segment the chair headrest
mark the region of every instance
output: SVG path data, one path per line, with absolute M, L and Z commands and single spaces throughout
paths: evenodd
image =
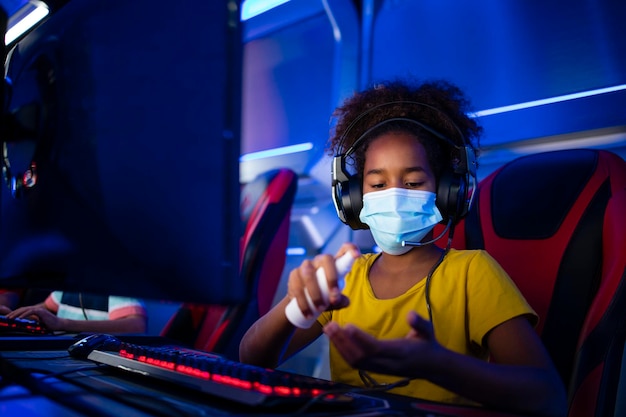
M 295 173 L 287 168 L 279 168 L 261 173 L 251 181 L 245 184 L 241 190 L 240 209 L 241 220 L 243 225 L 247 224 L 259 202 L 265 198 L 269 198 L 273 201 L 280 201 L 282 195 L 271 194 L 274 193 L 283 193 L 287 190 L 283 187 L 270 187 L 274 181 L 280 181 L 288 183 L 293 181 Z
M 506 165 L 494 175 L 491 190 L 491 213 L 494 230 L 501 238 L 518 239 L 545 239 L 555 234 L 559 229 L 565 217 L 577 200 L 581 197 L 581 193 L 594 173 L 598 163 L 598 155 L 596 151 L 579 149 L 529 155 L 515 160 Z

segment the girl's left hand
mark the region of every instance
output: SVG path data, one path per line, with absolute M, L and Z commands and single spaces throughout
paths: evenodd
M 415 378 L 424 377 L 432 365 L 431 359 L 436 351 L 442 348 L 435 339 L 431 323 L 412 311 L 406 319 L 412 328 L 404 339 L 379 340 L 370 335 L 353 325 L 347 325 L 343 328 L 333 321 L 324 326 L 324 332 L 343 357 L 352 367 L 364 370 L 400 376 Z

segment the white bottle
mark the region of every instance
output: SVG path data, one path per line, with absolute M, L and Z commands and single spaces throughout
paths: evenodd
M 305 288 L 305 295 L 310 308 L 315 313 L 310 318 L 306 318 L 300 309 L 295 298 L 289 302 L 285 310 L 286 317 L 294 325 L 300 328 L 308 328 L 316 321 L 318 316 L 327 308 L 330 303 L 329 298 L 329 292 L 328 283 L 323 268 L 319 267 L 316 271 L 317 280 L 325 305 L 317 309 L 313 303 L 308 293 Z M 344 283 L 343 278 L 350 270 L 354 261 L 356 258 L 352 251 L 349 251 L 335 261 L 338 277 L 338 286 L 341 291 Z

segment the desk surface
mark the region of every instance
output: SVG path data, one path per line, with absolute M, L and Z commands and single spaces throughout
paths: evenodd
M 11 340 L 1 339 L 0 370 L 4 384 L 0 386 L 0 408 L 9 415 L 18 415 L 22 417 L 40 417 L 53 415 L 74 416 L 138 417 L 151 416 L 287 416 L 301 415 L 309 417 L 328 416 L 420 416 L 505 417 L 510 415 L 469 407 L 456 407 L 430 403 L 382 392 L 355 394 L 353 400 L 348 403 L 336 403 L 318 404 L 298 414 L 300 406 L 251 407 L 203 394 L 197 393 L 176 385 L 71 357 L 67 352 L 67 347 L 76 339 L 71 337 L 53 341 L 54 348 L 44 349 L 46 341 L 38 337 L 30 339 L 30 350 L 6 350 L 16 346 L 21 346 L 29 340 Z

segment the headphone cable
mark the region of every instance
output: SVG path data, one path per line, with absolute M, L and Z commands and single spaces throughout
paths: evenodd
M 87 322 L 89 319 L 87 315 L 86 310 L 83 303 L 82 292 L 79 292 L 78 294 L 80 307 L 82 311 L 84 317 Z

